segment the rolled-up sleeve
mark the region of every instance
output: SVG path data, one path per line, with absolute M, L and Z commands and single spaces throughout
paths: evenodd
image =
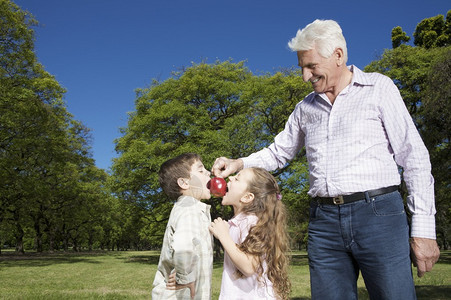
M 176 273 L 176 281 L 180 284 L 186 284 L 195 281 L 197 277 L 199 258 L 199 246 L 200 242 L 198 238 L 199 229 L 202 225 L 199 220 L 198 212 L 187 209 L 180 217 L 175 224 L 176 228 L 174 228 L 173 241 L 171 249 L 174 266 Z

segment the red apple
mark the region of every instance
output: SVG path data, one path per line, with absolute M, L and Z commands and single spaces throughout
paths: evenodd
M 214 177 L 207 183 L 207 187 L 210 191 L 211 194 L 216 197 L 222 197 L 226 194 L 227 190 L 227 186 L 226 181 L 222 178 L 218 177 Z

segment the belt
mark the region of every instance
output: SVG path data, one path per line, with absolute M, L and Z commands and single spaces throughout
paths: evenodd
M 366 198 L 365 194 L 367 193 L 370 198 L 384 194 L 393 192 L 398 190 L 398 186 L 392 186 L 378 189 L 370 190 L 366 192 L 359 192 L 348 195 L 342 195 L 335 197 L 316 197 L 312 199 L 320 204 L 337 205 L 349 203 L 365 199 Z

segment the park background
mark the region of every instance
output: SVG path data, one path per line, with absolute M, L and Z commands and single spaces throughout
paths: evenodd
M 290 18 L 279 15 L 273 22 L 289 19 L 290 31 L 282 34 L 270 26 L 264 30 L 251 22 L 246 25 L 253 29 L 238 43 L 228 44 L 227 54 L 183 60 L 181 53 L 221 43 L 225 32 L 209 33 L 199 31 L 198 48 L 193 48 L 188 38 L 174 37 L 160 26 L 162 44 L 171 40 L 158 60 L 173 59 L 170 72 L 148 78 L 149 73 L 139 73 L 147 66 L 143 59 L 124 61 L 133 63 L 127 69 L 108 51 L 91 56 L 88 50 L 72 57 L 65 51 L 59 52 L 74 37 L 66 33 L 53 40 L 40 41 L 38 31 L 45 37 L 46 26 L 39 23 L 32 15 L 36 1 L 0 1 L 0 254 L 17 262 L 16 255 L 48 255 L 63 252 L 138 250 L 158 251 L 172 203 L 161 193 L 156 174 L 162 162 L 183 152 L 191 151 L 200 153 L 207 168 L 219 156 L 242 157 L 270 144 L 275 135 L 282 129 L 289 114 L 297 103 L 312 90 L 310 85 L 303 82 L 296 64 L 295 54 L 286 50 L 286 43 L 297 30 L 313 20 L 295 19 L 304 16 L 319 18 L 311 8 L 290 14 Z M 355 61 L 357 44 L 370 44 L 378 39 L 357 24 L 344 26 L 345 37 L 352 31 L 352 47 L 348 41 L 350 62 L 367 71 L 376 71 L 391 77 L 399 88 L 411 115 L 430 152 L 433 174 L 435 178 L 437 239 L 442 250 L 449 250 L 450 218 L 450 154 L 449 147 L 451 72 L 451 13 L 446 7 L 439 14 L 427 15 L 410 1 L 405 8 L 406 15 L 411 10 L 420 15 L 409 33 L 395 21 L 384 35 L 384 46 L 375 46 L 370 58 Z M 289 214 L 289 228 L 293 251 L 305 251 L 308 216 L 308 184 L 306 163 L 302 152 L 291 164 L 273 173 L 278 178 Z M 129 111 L 123 111 L 124 124 L 117 129 L 120 135 L 103 144 L 113 144 L 115 154 L 110 163 L 99 163 L 94 145 L 99 143 L 95 131 L 74 116 L 84 111 L 99 119 L 111 112 L 110 107 L 120 107 L 127 102 Z M 271 10 L 262 10 L 261 5 L 240 8 L 234 1 L 235 6 L 217 14 L 201 14 L 205 6 L 196 3 L 193 8 L 200 13 L 189 19 L 197 25 L 196 30 L 206 30 L 210 22 L 227 20 L 230 30 L 227 35 L 239 35 L 244 33 L 232 16 L 271 19 Z M 105 44 L 109 47 L 119 47 L 126 57 L 135 56 L 132 46 L 152 37 L 139 31 L 132 44 L 128 32 L 117 30 L 134 16 L 125 14 L 126 19 L 115 18 L 111 36 L 98 34 L 82 46 Z M 85 88 L 97 95 L 127 82 L 129 72 L 136 72 L 142 76 L 139 86 L 128 87 L 133 96 L 104 103 L 99 107 L 91 97 L 73 98 Z M 71 77 L 64 77 L 65 73 L 53 75 L 41 61 L 40 49 L 54 48 L 58 59 L 43 58 L 59 64 L 65 72 L 77 74 L 78 91 L 71 90 Z M 211 199 L 212 217 L 230 217 L 231 209 L 220 206 L 219 199 Z M 102 24 L 108 16 L 109 6 L 88 6 Z M 164 10 L 168 21 L 177 23 L 181 3 L 173 1 L 175 16 Z M 97 70 L 107 68 L 116 80 L 105 83 Z M 61 19 L 84 14 L 70 5 L 66 10 L 76 12 L 57 15 Z M 268 56 L 269 65 L 254 63 L 253 56 L 264 60 Z M 64 1 L 44 1 L 58 8 L 64 7 Z M 137 11 L 142 1 L 126 2 Z M 216 260 L 220 262 L 222 253 L 216 243 Z M 439 284 L 449 286 L 449 272 L 446 279 Z M 190 31 L 179 25 L 179 30 L 188 35 Z M 74 64 L 86 67 L 81 74 Z M 111 5 L 120 8 L 119 1 L 113 1 Z M 82 18 L 87 28 L 97 32 Z M 337 15 L 339 23 L 345 17 Z M 209 22 L 195 23 L 201 19 Z

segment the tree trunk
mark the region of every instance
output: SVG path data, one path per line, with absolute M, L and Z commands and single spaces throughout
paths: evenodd
M 73 243 L 73 251 L 75 252 L 79 252 L 78 245 L 78 243 L 77 238 L 74 238 L 72 239 Z
M 88 242 L 88 250 L 91 251 L 92 251 L 93 247 L 94 239 L 94 231 L 92 230 L 89 231 Z
M 68 251 L 69 240 L 68 235 L 67 233 L 64 233 L 63 243 L 63 247 L 64 251 Z
M 42 235 L 41 229 L 39 223 L 39 219 L 35 219 L 34 225 L 35 233 L 35 247 L 37 252 L 40 253 L 43 251 L 42 242 Z
M 24 233 L 23 229 L 19 221 L 20 221 L 19 213 L 18 210 L 15 210 L 14 213 L 14 220 L 16 224 L 16 231 L 15 235 L 16 241 L 16 250 L 15 248 L 16 253 L 25 254 L 23 241 Z
M 55 237 L 54 230 L 50 229 L 48 231 L 49 247 L 49 252 L 53 253 L 55 249 Z
M 3 243 L 0 237 L 0 256 L 2 252 Z M 3 219 L 4 218 L 0 217 L 0 225 L 2 223 Z

